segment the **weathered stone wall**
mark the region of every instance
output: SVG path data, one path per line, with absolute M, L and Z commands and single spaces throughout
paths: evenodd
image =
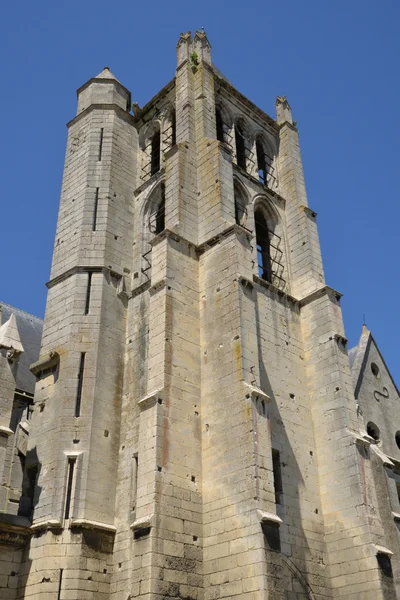
M 69 136 L 40 364 L 57 366 L 38 382 L 26 466 L 39 465 L 32 536 L 21 565 L 17 598 L 142 599 L 215 600 L 225 598 L 291 600 L 319 599 L 374 600 L 395 598 L 398 578 L 398 559 L 393 559 L 394 578 L 383 574 L 376 557 L 389 548 L 398 553 L 397 530 L 390 514 L 397 502 L 394 434 L 398 427 L 361 391 L 360 406 L 380 423 L 386 440 L 381 453 L 366 436 L 356 405 L 341 316 L 340 294 L 325 285 L 314 211 L 308 208 L 297 132 L 286 98 L 277 98 L 277 121 L 273 121 L 212 70 L 208 40 L 201 31 L 193 38 L 186 34 L 179 39 L 176 78 L 142 109 L 136 108 L 134 118 L 125 110 L 130 94 L 105 71 L 79 90 L 78 115 L 69 125 Z M 279 278 L 266 282 L 258 265 L 255 212 L 264 207 L 279 266 Z M 258 180 L 257 138 L 262 135 L 270 155 L 266 185 Z M 245 166 L 239 166 L 234 127 L 244 118 Z M 160 169 L 149 171 L 153 133 L 160 131 Z M 224 113 L 224 140 L 217 140 L 216 106 Z M 176 117 L 176 144 L 166 141 L 174 109 Z M 394 403 L 395 388 L 385 375 L 384 383 Z M 240 220 L 234 199 L 240 190 Z M 3 586 L 11 586 L 7 566 Z M 150 225 L 155 214 L 162 227 Z M 392 509 L 384 493 L 386 481 Z

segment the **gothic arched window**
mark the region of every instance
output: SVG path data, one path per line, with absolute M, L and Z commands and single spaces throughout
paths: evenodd
M 259 277 L 271 283 L 272 283 L 272 265 L 271 258 L 270 237 L 270 233 L 268 227 L 268 223 L 264 212 L 261 207 L 257 207 L 254 214 L 255 218 L 256 248 L 257 248 L 257 257 L 258 273 Z
M 151 139 L 151 168 L 150 175 L 152 176 L 160 170 L 160 130 L 155 131 Z
M 237 121 L 234 128 L 235 132 L 236 156 L 236 161 L 238 166 L 245 170 L 246 170 L 246 150 L 244 128 L 242 121 Z

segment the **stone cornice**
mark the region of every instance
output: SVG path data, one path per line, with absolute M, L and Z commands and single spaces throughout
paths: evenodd
M 110 104 L 104 104 L 92 104 L 90 105 L 65 125 L 69 128 L 78 122 L 83 118 L 92 112 L 96 110 L 110 110 L 115 112 L 118 116 L 122 118 L 128 123 L 135 127 L 134 118 L 130 113 L 123 109 L 118 105 L 114 103 Z
M 122 278 L 123 274 L 119 272 L 112 268 L 103 266 L 83 266 L 79 265 L 71 268 L 50 280 L 46 284 L 48 289 L 61 282 L 73 275 L 80 273 L 85 273 L 89 272 L 96 273 L 108 273 L 118 278 Z
M 275 135 L 279 131 L 279 127 L 276 121 L 267 114 L 230 84 L 229 82 L 222 78 L 214 71 L 214 76 L 218 83 L 220 87 L 225 90 L 230 94 L 235 97 L 236 100 L 243 104 L 245 108 L 249 110 L 263 122 L 271 127 L 272 131 Z
M 329 295 L 334 296 L 339 303 L 342 294 L 333 288 L 326 285 L 322 285 L 322 286 L 303 298 L 299 300 L 300 308 L 312 302 L 317 299 L 321 298 L 324 295 Z
M 81 518 L 82 519 L 76 518 L 70 520 L 69 527 L 71 529 L 78 529 L 95 530 L 115 534 L 117 530 L 115 526 L 113 525 Z

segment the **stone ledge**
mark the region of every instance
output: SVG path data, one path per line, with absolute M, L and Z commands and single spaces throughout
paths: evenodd
M 0 545 L 5 546 L 10 546 L 14 548 L 24 547 L 31 533 L 31 524 L 28 518 L 12 515 L 5 513 L 0 513 Z
M 138 403 L 140 410 L 144 410 L 149 408 L 153 406 L 160 400 L 162 401 L 159 403 L 162 403 L 164 396 L 164 390 L 162 387 L 161 389 L 151 392 L 144 397 L 139 400 Z
M 370 447 L 373 452 L 382 460 L 383 465 L 388 467 L 392 469 L 396 466 L 395 465 L 386 454 L 375 445 L 372 442 Z
M 7 437 L 13 434 L 14 433 L 13 430 L 6 426 L 0 426 L 0 435 L 4 436 L 8 436 Z
M 322 286 L 303 298 L 299 300 L 300 308 L 318 299 L 324 295 L 331 295 L 335 296 L 335 299 L 339 302 L 342 296 L 342 294 L 333 288 L 326 285 L 322 285 Z
M 266 522 L 270 522 L 274 523 L 278 525 L 280 525 L 284 522 L 282 520 L 277 514 L 261 510 L 262 509 L 257 509 L 257 514 L 261 523 Z
M 33 522 L 30 529 L 34 533 L 43 530 L 50 530 L 54 529 L 59 530 L 63 528 L 63 526 L 61 522 L 56 519 L 49 519 L 44 521 L 38 522 Z
M 135 531 L 139 531 L 144 529 L 148 529 L 152 527 L 153 525 L 154 515 L 152 514 L 137 519 L 130 525 L 130 529 L 135 532 Z
M 315 218 L 317 217 L 317 213 L 308 207 L 309 206 L 302 205 L 301 204 L 300 209 L 301 209 L 310 217 Z
M 354 431 L 349 430 L 345 430 L 350 436 L 354 438 L 356 444 L 358 444 L 366 446 L 370 446 L 373 442 L 374 441 L 365 431 L 365 435 L 363 432 L 358 433 Z
M 259 388 L 258 387 L 253 385 L 246 382 L 243 382 L 244 391 L 246 399 L 247 398 L 253 398 L 257 399 L 259 398 L 265 401 L 269 402 L 271 399 L 268 395 Z
M 77 528 L 91 530 L 105 531 L 106 532 L 115 534 L 117 530 L 115 526 L 112 525 L 86 519 L 71 519 L 69 526 L 70 529 Z
M 383 546 L 377 544 L 373 544 L 372 546 L 375 551 L 376 554 L 384 554 L 388 556 L 393 556 L 393 552 L 387 548 Z
M 56 365 L 60 360 L 60 354 L 56 351 L 52 351 L 47 354 L 42 356 L 38 361 L 30 365 L 30 370 L 35 376 L 41 371 Z

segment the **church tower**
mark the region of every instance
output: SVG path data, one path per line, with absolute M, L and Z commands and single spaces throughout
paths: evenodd
M 69 125 L 64 175 L 40 358 L 32 367 L 37 381 L 26 459 L 27 482 L 32 484 L 33 520 L 13 599 L 62 600 L 216 600 L 222 598 L 250 600 L 389 600 L 397 597 L 399 542 L 392 522 L 389 536 L 382 526 L 376 478 L 372 477 L 370 455 L 377 442 L 366 432 L 356 404 L 340 306 L 340 293 L 325 284 L 315 214 L 308 206 L 297 130 L 287 98 L 278 96 L 274 120 L 234 88 L 212 64 L 210 44 L 203 30 L 179 36 L 175 78 L 141 109 L 136 103 L 131 115 L 131 94 L 106 68 L 78 90 L 78 112 Z M 388 463 L 374 451 L 382 470 Z

